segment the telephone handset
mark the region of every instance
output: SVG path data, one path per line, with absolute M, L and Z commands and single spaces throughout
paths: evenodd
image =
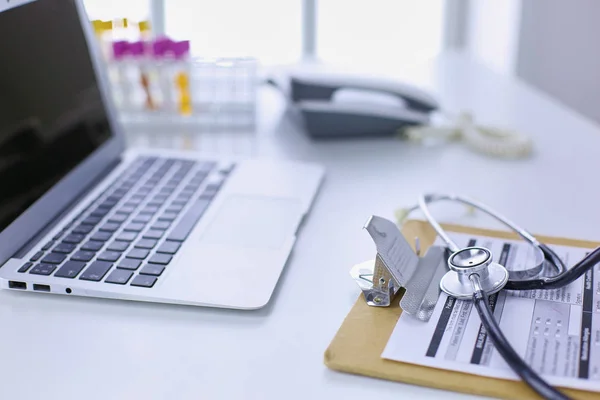
M 289 74 L 289 99 L 293 106 L 302 114 L 307 132 L 313 137 L 320 138 L 379 136 L 393 135 L 406 126 L 423 125 L 429 123 L 431 113 L 439 109 L 439 103 L 432 95 L 414 86 L 389 79 L 346 74 L 314 72 L 294 72 Z

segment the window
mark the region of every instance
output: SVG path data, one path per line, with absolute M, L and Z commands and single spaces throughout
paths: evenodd
M 98 19 L 103 20 L 113 20 L 119 18 L 127 18 L 133 21 L 140 21 L 149 19 L 150 9 L 149 5 L 150 0 L 84 0 L 84 4 L 89 17 L 92 20 Z
M 192 54 L 206 56 L 255 56 L 264 64 L 288 63 L 297 61 L 301 58 L 302 24 L 301 12 L 302 0 L 218 0 L 166 0 L 165 5 L 165 26 L 167 35 L 178 40 L 191 40 Z
M 317 54 L 322 60 L 336 62 L 360 62 L 364 60 L 371 62 L 380 60 L 384 62 L 412 62 L 433 57 L 441 50 L 442 42 L 444 7 L 445 0 L 372 0 L 366 1 L 322 0 L 318 2 L 317 17 Z
M 111 19 L 124 17 L 137 21 L 150 18 L 150 9 L 159 10 L 155 17 L 161 18 L 160 26 L 164 26 L 167 35 L 178 40 L 190 40 L 194 56 L 255 56 L 265 65 L 297 62 L 302 58 L 303 24 L 303 3 L 311 0 L 126 0 L 84 0 L 91 19 Z M 379 62 L 412 62 L 432 57 L 441 50 L 446 0 L 380 0 L 358 1 L 336 0 L 316 0 L 316 5 L 316 41 L 317 55 L 321 60 L 344 63 L 364 60 Z

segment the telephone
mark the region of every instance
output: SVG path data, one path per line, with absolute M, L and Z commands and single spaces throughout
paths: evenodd
M 298 111 L 307 133 L 314 138 L 337 138 L 387 136 L 397 134 L 399 130 L 407 126 L 424 125 L 429 123 L 431 113 L 439 109 L 438 101 L 430 94 L 416 87 L 392 79 L 317 71 L 288 72 L 288 99 L 292 107 Z

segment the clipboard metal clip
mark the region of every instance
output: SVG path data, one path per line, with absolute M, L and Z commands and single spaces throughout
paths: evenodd
M 369 306 L 380 307 L 386 307 L 390 306 L 397 293 L 401 287 L 389 272 L 378 254 L 376 259 L 356 265 L 351 269 L 351 275 L 362 291 L 366 301 Z
M 401 288 L 405 289 L 400 300 L 400 306 L 403 311 L 423 321 L 429 321 L 441 292 L 439 285 L 440 280 L 448 269 L 446 261 L 448 255 L 445 247 L 433 246 L 428 249 L 425 255 L 421 257 L 420 240 L 416 238 L 414 251 L 395 224 L 387 219 L 376 216 L 371 216 L 364 227 L 369 233 L 377 248 L 376 259 L 354 266 L 351 270 L 350 274 L 360 288 L 368 305 L 375 307 L 387 307 L 391 305 Z

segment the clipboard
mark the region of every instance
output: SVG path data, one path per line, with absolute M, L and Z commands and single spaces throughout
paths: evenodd
M 404 292 L 400 292 L 390 307 L 369 307 L 363 296 L 359 297 L 344 321 L 324 354 L 325 365 L 332 370 L 359 375 L 469 394 L 508 399 L 526 399 L 537 400 L 541 398 L 523 382 L 479 376 L 472 374 L 429 367 L 383 359 L 381 355 L 402 312 L 399 306 L 399 298 Z M 402 232 L 407 239 L 419 237 L 423 251 L 429 248 L 436 240 L 436 233 L 426 221 L 410 220 L 403 225 Z M 509 239 L 518 239 L 517 235 L 510 232 L 474 228 L 457 225 L 443 224 L 443 228 L 447 231 Z M 576 247 L 593 248 L 600 246 L 597 242 L 542 236 L 536 236 L 542 241 L 549 244 L 563 245 Z M 564 393 L 576 399 L 600 399 L 600 393 L 590 392 L 568 388 L 560 388 Z

